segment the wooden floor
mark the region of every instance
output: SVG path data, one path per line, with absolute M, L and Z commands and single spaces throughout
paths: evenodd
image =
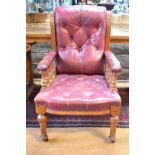
M 106 137 L 109 135 L 109 128 L 95 128 L 91 127 L 87 128 L 83 127 L 84 128 L 49 128 L 47 129 L 49 138 L 49 142 L 43 142 L 39 140 L 39 128 L 27 128 L 27 137 L 26 135 L 27 143 L 27 148 L 26 146 L 27 154 L 25 155 L 128 155 L 128 135 L 129 129 L 127 128 L 117 128 L 117 139 L 116 143 L 109 143 Z

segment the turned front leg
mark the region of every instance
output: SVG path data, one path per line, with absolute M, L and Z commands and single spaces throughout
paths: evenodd
M 118 124 L 120 111 L 120 107 L 114 106 L 111 107 L 111 111 L 110 126 L 110 134 L 109 138 L 111 142 L 115 142 L 116 129 Z
M 118 124 L 118 120 L 119 120 L 118 116 L 111 116 L 110 121 L 110 136 L 109 137 L 111 142 L 115 142 L 115 138 L 116 130 Z
M 46 127 L 47 117 L 45 115 L 45 107 L 43 106 L 36 106 L 36 113 L 38 114 L 37 118 L 39 122 L 41 133 L 41 137 L 40 135 L 41 139 L 41 140 L 46 141 L 48 141 L 48 135 L 47 137 Z
M 38 113 L 38 117 L 37 117 L 39 122 L 41 133 L 41 139 L 44 141 L 48 141 L 48 138 L 46 130 L 46 125 L 47 117 L 45 115 L 39 114 Z

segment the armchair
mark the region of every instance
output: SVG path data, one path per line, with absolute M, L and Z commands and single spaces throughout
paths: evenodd
M 110 44 L 111 12 L 107 11 L 104 7 L 83 5 L 79 5 L 75 6 L 61 6 L 56 8 L 54 14 L 54 21 L 51 19 L 51 32 L 54 37 L 51 37 L 51 41 L 53 49 L 39 63 L 37 69 L 41 72 L 42 76 L 41 83 L 42 81 L 42 88 L 35 98 L 36 113 L 37 113 L 41 131 L 41 137 L 44 142 L 48 140 L 46 129 L 46 123 L 47 119 L 44 113 L 48 113 L 56 115 L 98 115 L 111 114 L 110 121 L 110 134 L 109 138 L 111 142 L 115 142 L 115 134 L 121 107 L 121 99 L 117 91 L 116 83 L 117 81 L 117 76 L 120 72 L 121 68 L 120 63 L 114 55 L 109 49 Z

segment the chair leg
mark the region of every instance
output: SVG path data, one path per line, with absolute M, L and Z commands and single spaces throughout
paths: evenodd
M 117 116 L 111 116 L 110 121 L 110 134 L 109 138 L 112 143 L 116 142 L 115 141 L 115 137 L 116 129 L 118 123 L 119 117 Z
M 40 126 L 41 132 L 41 136 L 40 136 L 42 141 L 48 141 L 48 138 L 46 130 L 46 125 L 47 117 L 46 116 L 42 114 L 38 114 L 38 116 L 37 116 Z

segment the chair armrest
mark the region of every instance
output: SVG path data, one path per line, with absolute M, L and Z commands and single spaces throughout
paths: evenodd
M 39 63 L 37 67 L 38 70 L 41 71 L 41 84 L 42 88 L 41 89 L 47 88 L 53 81 L 55 77 L 56 73 L 55 68 L 55 60 L 57 53 L 53 51 L 50 51 Z
M 120 63 L 113 53 L 110 51 L 105 51 L 105 57 L 104 70 L 106 79 L 110 89 L 113 91 L 117 91 L 117 77 L 119 74 L 121 70 L 121 66 Z
M 46 71 L 49 67 L 52 62 L 53 62 L 56 57 L 56 55 L 57 53 L 53 51 L 50 51 L 38 64 L 37 69 L 40 71 Z
M 105 57 L 108 64 L 110 68 L 113 73 L 120 73 L 121 69 L 121 66 L 119 61 L 114 54 L 110 51 L 105 51 Z

